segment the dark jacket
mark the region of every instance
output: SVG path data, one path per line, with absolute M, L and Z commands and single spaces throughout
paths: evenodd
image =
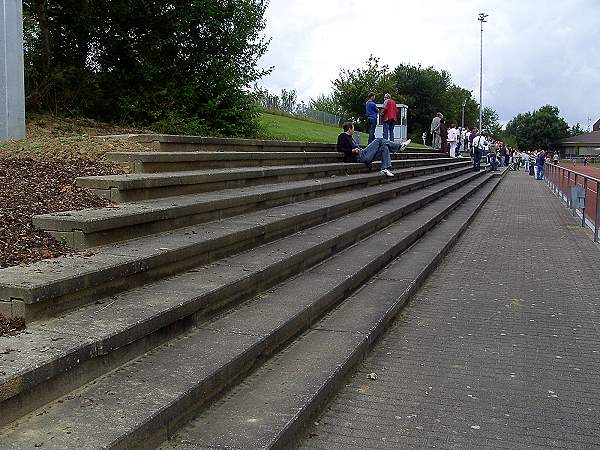
M 357 154 L 353 153 L 353 149 L 360 148 L 358 144 L 355 143 L 352 137 L 348 134 L 344 132 L 338 136 L 337 145 L 337 151 L 344 154 L 344 162 L 357 162 Z
M 540 153 L 536 158 L 536 165 L 539 166 L 544 166 L 545 160 L 545 155 L 544 153 Z

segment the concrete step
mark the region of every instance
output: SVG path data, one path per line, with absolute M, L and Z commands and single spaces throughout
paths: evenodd
M 254 167 L 244 168 L 201 170 L 178 172 L 171 172 L 144 174 L 110 175 L 77 178 L 76 185 L 89 189 L 96 194 L 117 203 L 128 202 L 197 193 L 239 188 L 265 184 L 289 182 L 361 173 L 367 173 L 368 169 L 363 163 L 333 163 L 299 166 Z M 426 160 L 403 160 L 395 162 L 396 169 L 415 166 L 424 167 L 441 163 L 435 159 Z M 450 164 L 466 164 L 467 160 Z M 374 164 L 375 169 L 379 168 L 380 164 Z
M 0 270 L 0 313 L 10 317 L 25 317 L 27 321 L 50 316 L 130 287 L 156 280 L 290 234 L 341 216 L 403 193 L 440 183 L 439 189 L 448 189 L 474 174 L 466 168 L 427 176 L 420 179 L 412 179 L 366 188 L 359 193 L 351 191 L 229 218 L 224 220 L 197 225 L 105 246 L 94 248 L 92 253 L 67 256 L 49 260 L 44 260 L 25 267 L 11 267 Z M 455 180 L 451 179 L 465 173 L 470 174 L 460 176 Z
M 308 331 L 246 379 L 177 433 L 161 446 L 161 450 L 225 448 L 232 450 L 271 449 L 295 448 L 304 431 L 327 405 L 328 401 L 344 383 L 347 377 L 362 360 L 405 304 L 432 272 L 473 218 L 500 180 L 495 177 L 488 185 L 481 188 L 477 193 L 367 284 L 351 296 L 323 319 L 312 325 Z M 249 319 L 246 326 L 235 328 L 242 333 L 252 333 L 252 324 Z
M 132 173 L 153 173 L 223 168 L 279 166 L 321 164 L 342 162 L 342 154 L 336 151 L 327 152 L 117 152 L 107 153 L 104 157 L 115 162 L 126 163 Z M 421 159 L 444 158 L 445 154 L 409 152 L 404 152 L 394 155 L 399 159 Z
M 474 173 L 381 203 L 251 250 L 190 271 L 186 273 L 104 298 L 97 297 L 100 301 L 56 318 L 31 324 L 28 333 L 9 339 L 13 352 L 9 356 L 0 355 L 0 412 L 0 423 L 19 416 L 22 411 L 28 411 L 38 406 L 40 401 L 60 395 L 104 371 L 114 368 L 116 364 L 146 350 L 180 328 L 208 317 L 213 311 L 269 288 L 276 283 L 304 270 L 381 229 L 400 218 L 468 183 L 477 184 L 483 174 Z M 7 338 L 0 338 L 0 347 Z
M 186 151 L 214 151 L 249 152 L 283 152 L 287 151 L 296 152 L 317 152 L 336 151 L 336 145 L 333 143 L 316 143 L 292 141 L 257 140 L 253 139 L 211 138 L 192 136 L 152 135 L 138 135 L 130 138 L 131 139 L 144 142 L 158 142 L 161 151 L 177 152 Z M 419 149 L 420 152 L 441 153 L 432 149 Z
M 444 217 L 463 200 L 489 179 L 489 175 L 473 174 L 471 180 L 455 191 L 403 218 L 378 234 L 365 230 L 362 234 L 370 237 L 311 270 L 190 332 L 122 366 L 107 375 L 7 426 L 0 433 L 1 442 L 8 448 L 21 448 L 28 443 L 43 443 L 43 448 L 151 448 L 169 436 L 200 408 L 268 356 L 319 319 L 326 312 L 384 267 Z M 317 239 L 323 236 L 323 230 L 315 230 L 303 237 L 304 242 L 309 238 Z M 334 234 L 349 228 L 340 222 Z M 285 369 L 282 374 L 285 378 L 289 372 Z
M 389 177 L 384 177 L 378 172 L 322 179 L 260 186 L 173 197 L 122 204 L 114 208 L 92 209 L 33 216 L 33 225 L 46 231 L 73 248 L 80 249 L 102 245 L 210 221 L 219 220 L 249 212 L 333 194 L 344 191 L 390 182 Z M 468 171 L 467 164 L 451 165 L 442 164 L 396 170 L 394 181 L 412 178 L 418 182 L 427 173 L 457 174 L 456 170 Z

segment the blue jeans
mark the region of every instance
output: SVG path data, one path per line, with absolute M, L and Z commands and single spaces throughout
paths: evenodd
M 394 133 L 395 121 L 391 120 L 389 120 L 384 122 L 383 127 L 383 138 L 390 141 L 394 142 Z
M 368 136 L 368 142 L 369 144 L 375 140 L 375 131 L 377 123 L 377 119 L 368 119 L 369 123 Z
M 392 167 L 390 155 L 390 150 L 394 151 L 399 149 L 401 145 L 378 137 L 365 148 L 361 150 L 357 160 L 366 164 L 371 164 L 374 160 L 379 159 L 382 161 L 381 169 L 391 169 Z
M 536 166 L 537 168 L 537 179 L 540 180 L 544 180 L 545 170 L 544 166 Z
M 497 160 L 495 155 L 490 155 L 490 163 L 491 169 L 492 171 L 496 171 L 498 167 L 498 160 Z
M 474 158 L 473 159 L 473 168 L 476 172 L 480 170 L 481 159 L 482 155 L 482 151 L 481 149 L 475 148 L 473 151 Z

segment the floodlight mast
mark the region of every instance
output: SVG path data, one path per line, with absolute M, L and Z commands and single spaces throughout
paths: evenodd
M 482 132 L 482 114 L 483 110 L 482 97 L 482 92 L 483 60 L 483 23 L 488 21 L 486 19 L 489 15 L 484 13 L 480 13 L 477 20 L 481 22 L 480 35 L 480 93 L 479 124 L 479 131 Z

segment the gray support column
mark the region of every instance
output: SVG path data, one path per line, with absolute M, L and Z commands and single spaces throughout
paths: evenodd
M 22 6 L 21 0 L 0 0 L 0 140 L 21 139 L 25 137 L 25 107 L 24 74 L 23 29 Z

